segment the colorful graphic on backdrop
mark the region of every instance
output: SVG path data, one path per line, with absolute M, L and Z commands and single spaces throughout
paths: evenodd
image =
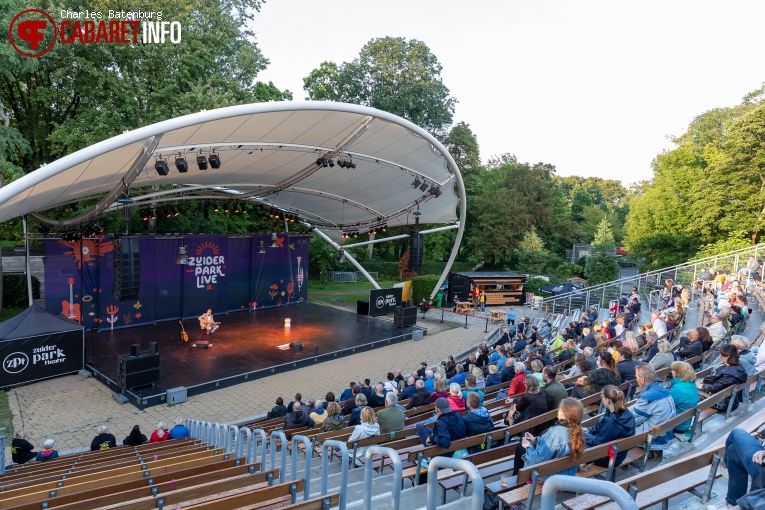
M 114 248 L 110 237 L 84 241 L 80 250 L 79 244 L 45 240 L 46 308 L 89 327 L 108 329 L 147 324 L 152 322 L 197 316 L 209 307 L 214 313 L 280 306 L 301 302 L 307 298 L 307 280 L 303 271 L 308 259 L 308 237 L 279 234 L 275 248 L 266 248 L 266 253 L 259 253 L 260 242 L 270 245 L 271 235 L 256 235 L 249 237 L 230 237 L 223 235 L 198 235 L 172 239 L 158 239 L 151 235 L 140 236 L 141 277 L 138 299 L 121 301 L 114 297 Z M 191 247 L 188 266 L 176 264 L 178 249 L 183 243 Z

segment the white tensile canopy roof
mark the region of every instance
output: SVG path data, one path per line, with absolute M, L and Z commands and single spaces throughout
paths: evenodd
M 240 105 L 188 115 L 130 131 L 81 150 L 48 164 L 0 189 L 0 221 L 27 214 L 54 225 L 66 226 L 81 223 L 121 206 L 116 200 L 128 193 L 138 207 L 156 206 L 181 200 L 242 201 L 273 206 L 300 217 L 306 223 L 323 229 L 335 240 L 343 230 L 355 229 L 361 231 L 385 223 L 389 226 L 413 223 L 412 211 L 420 210 L 420 223 L 454 223 L 457 219 L 458 192 L 465 198 L 458 168 L 446 149 L 427 132 L 405 120 L 385 112 L 362 106 L 328 102 L 274 102 Z M 45 210 L 81 201 L 98 198 L 98 205 L 68 220 L 47 220 Z M 218 154 L 221 168 L 198 169 L 197 155 Z M 155 162 L 161 158 L 168 163 L 170 174 L 161 177 L 155 169 Z M 177 157 L 185 157 L 189 172 L 179 173 L 174 162 Z M 319 158 L 332 159 L 335 166 L 316 164 Z M 353 161 L 355 168 L 341 168 L 339 161 Z M 428 186 L 426 190 L 411 187 L 415 180 Z

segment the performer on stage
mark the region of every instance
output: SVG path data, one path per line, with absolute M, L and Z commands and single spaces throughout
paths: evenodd
M 201 315 L 198 319 L 200 323 L 200 328 L 206 330 L 208 335 L 210 335 L 216 331 L 219 327 L 220 323 L 216 323 L 213 318 L 212 311 L 211 309 L 208 309 L 205 314 Z

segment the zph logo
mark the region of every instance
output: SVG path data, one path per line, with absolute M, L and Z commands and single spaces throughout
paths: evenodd
M 15 16 L 9 26 L 9 39 L 14 49 L 22 55 L 30 57 L 39 57 L 49 52 L 56 42 L 57 30 L 54 20 L 48 13 L 37 9 L 27 9 Z
M 383 308 L 385 304 L 385 299 L 383 296 L 379 296 L 376 300 L 376 307 L 379 308 Z
M 6 372 L 11 374 L 15 374 L 20 372 L 24 370 L 29 364 L 29 360 L 28 356 L 24 353 L 20 352 L 15 352 L 10 354 L 4 359 L 3 363 L 3 367 Z

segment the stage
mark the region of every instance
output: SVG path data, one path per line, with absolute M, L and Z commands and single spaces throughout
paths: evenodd
M 166 403 L 166 390 L 185 386 L 189 397 L 236 384 L 411 339 L 414 331 L 428 331 L 418 327 L 397 328 L 392 321 L 363 316 L 310 301 L 286 306 L 214 315 L 216 322 L 221 322 L 220 328 L 211 336 L 204 335 L 196 318 L 183 320 L 189 339 L 188 344 L 180 341 L 180 325 L 177 320 L 110 331 L 88 332 L 86 336 L 86 367 L 100 381 L 118 393 L 118 356 L 130 354 L 130 344 L 142 344 L 142 351 L 148 351 L 150 342 L 157 341 L 160 355 L 160 381 L 157 385 L 127 391 L 125 395 L 133 405 L 141 409 Z M 208 349 L 197 349 L 192 345 L 199 340 L 208 340 L 213 345 Z M 294 342 L 302 342 L 302 351 L 291 350 L 287 345 Z M 284 328 L 284 318 L 291 318 L 291 328 Z

